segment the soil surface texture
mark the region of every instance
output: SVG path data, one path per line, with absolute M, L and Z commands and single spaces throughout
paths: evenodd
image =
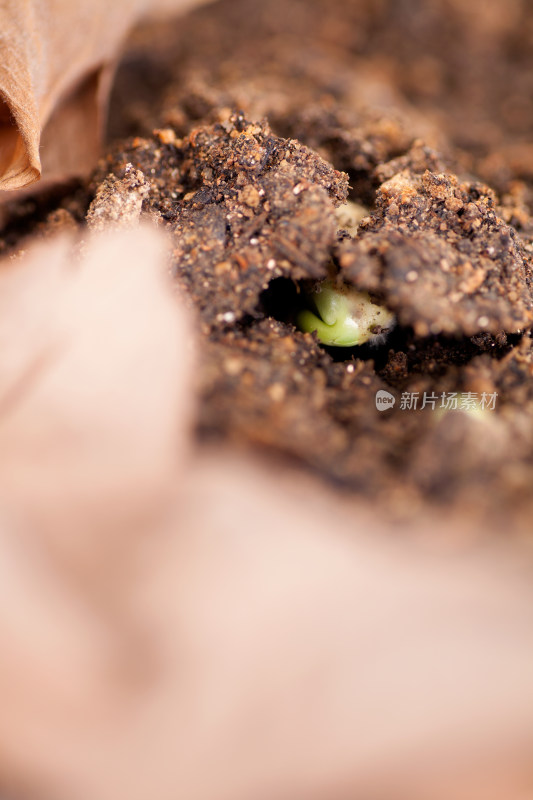
M 527 0 L 434 0 L 221 0 L 172 23 L 144 25 L 129 41 L 111 98 L 107 150 L 89 181 L 8 204 L 1 210 L 0 253 L 14 254 L 32 236 L 47 236 L 60 229 L 133 224 L 144 215 L 169 232 L 172 242 L 170 270 L 198 317 L 199 340 L 197 429 L 200 440 L 224 440 L 277 453 L 405 519 L 422 508 L 465 514 L 497 525 L 527 529 L 533 508 L 533 178 L 533 24 Z M 372 346 L 328 348 L 293 324 L 304 289 L 329 275 L 367 293 L 395 313 L 395 329 Z M 377 408 L 376 393 L 388 392 L 395 400 Z

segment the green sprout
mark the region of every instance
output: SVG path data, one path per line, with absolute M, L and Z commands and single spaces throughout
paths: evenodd
M 349 347 L 375 341 L 394 326 L 394 315 L 387 309 L 373 302 L 369 294 L 344 285 L 338 286 L 331 280 L 325 280 L 306 296 L 316 312 L 306 309 L 299 312 L 296 319 L 298 327 L 304 332 L 316 332 L 320 343 L 330 346 Z

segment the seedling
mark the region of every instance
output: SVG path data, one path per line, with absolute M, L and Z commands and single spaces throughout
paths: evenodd
M 299 328 L 305 332 L 316 332 L 320 343 L 330 346 L 350 347 L 367 343 L 379 343 L 394 325 L 394 315 L 386 308 L 372 301 L 369 294 L 344 285 L 338 286 L 335 281 L 326 280 L 306 295 L 309 305 L 315 310 L 305 309 L 299 312 L 296 319 Z

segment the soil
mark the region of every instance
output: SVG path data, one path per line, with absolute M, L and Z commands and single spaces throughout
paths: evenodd
M 171 272 L 198 314 L 200 337 L 198 438 L 267 449 L 306 466 L 354 495 L 371 500 L 398 518 L 429 508 L 436 512 L 455 510 L 505 529 L 527 529 L 533 508 L 533 143 L 533 21 L 527 0 L 434 0 L 221 0 L 172 23 L 145 25 L 130 38 L 111 99 L 107 151 L 90 180 L 5 206 L 0 231 L 0 254 L 17 251 L 29 235 L 47 236 L 66 227 L 101 227 L 147 215 L 172 234 Z M 292 324 L 304 287 L 333 271 L 346 283 L 371 294 L 396 314 L 397 326 L 383 342 L 351 349 L 327 348 Z M 396 403 L 383 411 L 376 407 L 377 391 L 392 393 Z

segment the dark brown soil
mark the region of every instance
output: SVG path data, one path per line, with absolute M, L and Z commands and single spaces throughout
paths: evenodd
M 111 106 L 108 152 L 89 183 L 40 200 L 6 208 L 0 250 L 9 251 L 29 232 L 48 233 L 81 223 L 92 201 L 88 221 L 94 228 L 141 209 L 170 231 L 173 243 L 172 271 L 199 315 L 200 341 L 198 436 L 270 448 L 305 465 L 352 492 L 374 499 L 395 515 L 407 515 L 430 503 L 437 509 L 457 509 L 500 524 L 528 527 L 533 505 L 533 223 L 531 215 L 533 200 L 533 21 L 527 2 L 434 0 L 222 0 L 172 24 L 145 26 L 132 37 L 117 79 Z M 357 288 L 369 291 L 396 314 L 397 326 L 387 339 L 372 347 L 330 350 L 292 324 L 302 282 L 319 279 L 333 269 Z M 348 196 L 361 220 L 358 229 L 339 230 L 339 209 Z M 396 404 L 384 412 L 375 407 L 378 390 L 394 393 Z M 418 395 L 418 409 L 406 409 L 407 396 Z

